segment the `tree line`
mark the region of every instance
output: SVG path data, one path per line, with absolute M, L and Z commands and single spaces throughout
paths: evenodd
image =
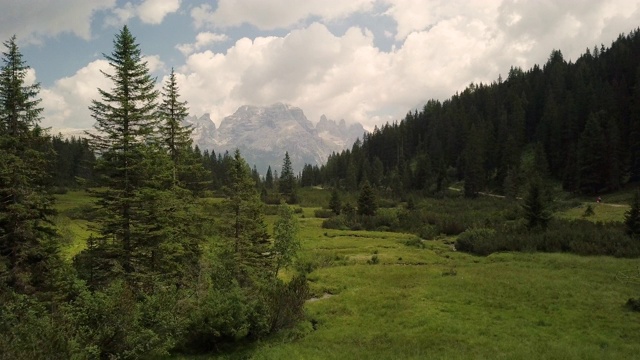
M 282 269 L 291 265 L 299 246 L 296 217 L 288 206 L 282 205 L 272 233 L 268 231 L 254 174 L 238 151 L 217 158 L 192 147 L 190 128 L 181 125 L 189 109 L 181 99 L 173 70 L 159 92 L 133 35 L 126 26 L 115 36 L 113 52 L 105 55 L 110 67 L 104 74 L 113 87 L 99 90 L 100 97 L 92 101 L 90 108 L 96 130 L 87 133 L 87 139 L 52 137 L 40 127 L 41 113 L 38 84 L 25 84 L 28 67 L 18 48 L 15 36 L 4 43 L 3 62 L 0 72 L 0 335 L 0 355 L 14 359 L 52 358 L 131 358 L 164 356 L 173 351 L 210 351 L 243 340 L 257 339 L 294 324 L 302 317 L 308 287 L 303 273 L 286 282 L 278 276 Z M 95 205 L 84 206 L 78 217 L 90 224 L 85 248 L 69 261 L 62 254 L 62 240 L 54 220 L 55 191 L 72 186 L 85 186 Z M 204 196 L 214 185 L 224 195 L 221 202 Z M 287 176 L 280 178 L 284 190 L 290 183 Z
M 574 62 L 565 60 L 560 50 L 553 50 L 546 63 L 525 71 L 516 67 L 511 68 L 506 79 L 499 78 L 490 84 L 473 84 L 445 101 L 431 100 L 419 111 L 410 112 L 401 121 L 387 124 L 368 133 L 350 149 L 331 155 L 325 165 L 318 169 L 306 165 L 300 177 L 308 184 L 333 184 L 348 190 L 355 190 L 365 181 L 399 195 L 406 190 L 421 190 L 431 194 L 443 191 L 450 182 L 464 181 L 466 195 L 472 197 L 487 189 L 501 194 L 514 196 L 522 193 L 532 176 L 536 175 L 559 182 L 566 191 L 585 194 L 595 194 L 617 190 L 626 183 L 640 181 L 640 46 L 640 30 L 636 29 L 627 35 L 621 35 L 607 49 L 604 45 L 587 50 Z

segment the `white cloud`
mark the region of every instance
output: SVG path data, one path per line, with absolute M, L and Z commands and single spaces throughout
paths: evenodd
M 99 99 L 99 95 L 98 88 L 108 91 L 112 88 L 112 84 L 100 71 L 110 71 L 107 60 L 96 60 L 77 71 L 74 75 L 57 80 L 52 87 L 43 89 L 40 93 L 44 110 L 42 125 L 46 127 L 53 127 L 54 129 L 69 128 L 92 128 L 94 121 L 88 109 L 92 99 Z
M 98 88 L 110 92 L 115 84 L 101 72 L 112 73 L 112 68 L 107 60 L 100 59 L 90 63 L 71 76 L 57 80 L 52 87 L 42 89 L 40 93 L 44 110 L 42 126 L 56 129 L 71 128 L 90 128 L 95 124 L 88 108 L 93 100 L 101 100 Z M 142 61 L 147 63 L 147 68 L 152 72 L 166 70 L 165 65 L 157 55 L 143 57 Z
M 354 13 L 370 10 L 374 6 L 375 0 L 307 0 L 301 1 L 279 0 L 218 0 L 218 6 L 214 11 L 209 4 L 204 4 L 192 9 L 191 14 L 197 28 L 208 26 L 215 28 L 237 26 L 246 23 L 253 25 L 260 29 L 267 30 L 281 28 L 289 28 L 311 17 L 320 17 L 324 22 L 344 18 Z
M 21 0 L 19 1 L 3 1 L 0 13 L 0 37 L 3 41 L 15 34 L 22 41 L 34 43 L 41 42 L 43 38 L 56 36 L 62 33 L 70 33 L 88 41 L 91 37 L 91 21 L 95 12 L 113 7 L 117 0 L 51 0 L 45 1 Z
M 176 12 L 180 7 L 181 0 L 145 0 L 137 9 L 138 15 L 143 22 L 149 24 L 160 24 L 163 20 L 166 15 Z
M 200 32 L 193 42 L 176 46 L 185 56 L 185 63 L 175 69 L 183 99 L 188 101 L 193 115 L 209 112 L 217 123 L 244 104 L 265 105 L 280 101 L 301 107 L 313 123 L 324 113 L 330 118 L 361 122 L 370 128 L 385 122 L 400 119 L 411 109 L 433 98 L 444 100 L 473 82 L 492 82 L 501 74 L 505 77 L 511 65 L 527 69 L 537 63 L 543 65 L 552 49 L 561 49 L 566 59 L 575 59 L 588 47 L 602 43 L 608 46 L 620 33 L 634 30 L 640 17 L 640 0 L 579 0 L 568 2 L 545 0 L 530 2 L 512 0 L 460 1 L 445 0 L 297 1 L 274 0 L 269 2 L 257 0 L 221 1 L 217 10 L 205 5 L 192 8 L 191 16 L 198 27 L 231 27 L 247 23 L 262 29 L 296 28 L 285 35 L 238 39 L 223 53 L 214 52 L 211 45 L 228 40 L 225 34 L 214 32 Z M 103 84 L 104 76 L 96 70 L 104 63 L 99 61 L 88 65 L 69 78 L 59 80 L 51 88 L 43 90 L 42 95 L 48 122 L 66 127 L 90 127 L 93 122 L 87 109 L 91 98 L 96 98 L 98 86 L 108 89 L 112 84 Z M 332 33 L 326 23 L 352 14 L 382 7 L 385 14 L 397 22 L 396 27 L 373 32 L 357 24 L 342 33 Z M 395 35 L 395 42 L 389 51 L 382 51 L 375 45 L 374 32 L 384 38 Z M 161 57 L 146 57 L 152 71 L 167 71 Z M 126 4 L 120 8 L 122 18 L 138 15 L 138 7 L 132 6 L 130 14 Z M 316 23 L 306 26 L 296 25 L 316 18 Z
M 181 0 L 145 0 L 137 5 L 135 5 L 129 1 L 122 6 L 112 10 L 112 15 L 105 20 L 106 24 L 112 26 L 119 26 L 124 24 L 131 19 L 138 16 L 143 23 L 156 25 L 161 24 L 166 16 L 179 10 L 181 4 Z
M 201 50 L 214 43 L 223 42 L 228 40 L 228 36 L 224 34 L 221 34 L 209 32 L 202 32 L 197 34 L 195 43 L 187 44 L 180 44 L 175 47 L 185 56 L 197 51 Z

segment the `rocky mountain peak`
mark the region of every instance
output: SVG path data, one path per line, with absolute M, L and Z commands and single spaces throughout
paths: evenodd
M 355 124 L 358 134 L 353 136 L 354 131 L 342 119 L 339 124 L 323 115 L 316 127 L 307 118 L 301 108 L 282 103 L 276 103 L 268 106 L 260 106 L 246 105 L 241 106 L 231 115 L 224 118 L 218 128 L 208 126 L 210 136 L 205 139 L 194 137 L 194 141 L 203 149 L 212 149 L 219 153 L 227 150 L 231 152 L 237 147 L 250 165 L 256 165 L 260 172 L 264 173 L 269 165 L 276 169 L 281 167 L 285 152 L 289 153 L 295 172 L 301 171 L 304 164 L 320 165 L 324 163 L 332 152 L 338 152 L 352 145 L 356 138 L 365 131 L 360 124 Z M 206 114 L 198 118 L 197 124 L 213 123 Z M 196 135 L 205 135 L 204 130 Z M 208 144 L 204 146 L 199 144 Z

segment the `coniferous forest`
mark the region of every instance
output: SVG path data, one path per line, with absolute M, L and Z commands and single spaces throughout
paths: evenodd
M 347 189 L 355 190 L 364 181 L 392 189 L 399 195 L 408 190 L 423 190 L 428 193 L 442 192 L 450 183 L 464 181 L 464 194 L 472 198 L 483 190 L 511 196 L 521 194 L 533 174 L 560 182 L 564 191 L 593 195 L 617 190 L 627 183 L 640 181 L 640 31 L 636 30 L 627 35 L 622 35 L 607 48 L 603 45 L 588 49 L 574 62 L 565 60 L 560 50 L 553 50 L 545 64 L 528 69 L 511 68 L 505 79 L 501 78 L 490 84 L 471 84 L 462 92 L 444 101 L 430 100 L 420 111 L 410 112 L 399 122 L 387 124 L 368 133 L 349 150 L 331 156 L 326 165 L 314 172 L 311 166 L 306 166 L 301 179 L 311 184 L 338 184 Z
M 285 152 L 280 174 L 270 167 L 263 177 L 243 159 L 239 152 L 219 154 L 193 146 L 190 128 L 182 124 L 190 109 L 182 99 L 173 69 L 160 90 L 143 59 L 140 45 L 126 26 L 114 37 L 113 48 L 105 57 L 111 68 L 103 74 L 112 86 L 99 91 L 89 108 L 96 127 L 81 138 L 52 135 L 40 126 L 42 110 L 38 84 L 25 83 L 29 67 L 13 37 L 5 42 L 0 71 L 0 359 L 127 359 L 168 357 L 177 354 L 223 353 L 273 337 L 302 323 L 309 324 L 304 332 L 291 332 L 292 341 L 322 327 L 322 315 L 307 316 L 304 305 L 311 297 L 310 283 L 319 280 L 315 270 L 334 266 L 392 264 L 426 266 L 427 262 L 406 260 L 423 250 L 438 255 L 446 249 L 484 256 L 502 252 L 565 252 L 579 255 L 636 258 L 640 255 L 640 200 L 637 190 L 623 220 L 597 224 L 586 219 L 595 213 L 590 204 L 580 220 L 559 218 L 553 214 L 571 208 L 560 196 L 601 196 L 635 185 L 640 179 L 640 29 L 621 36 L 608 47 L 596 45 L 574 61 L 565 60 L 560 50 L 553 51 L 545 64 L 528 69 L 511 68 L 506 77 L 489 84 L 473 84 L 445 101 L 431 100 L 419 111 L 409 112 L 404 119 L 368 132 L 348 150 L 331 155 L 324 166 L 306 165 L 297 176 Z M 321 225 L 321 235 L 305 236 L 336 241 L 360 231 L 374 231 L 379 242 L 392 232 L 402 233 L 403 257 L 384 258 L 377 247 L 361 264 L 343 254 L 353 244 L 329 255 L 320 252 L 302 256 L 301 226 Z M 84 225 L 80 240 L 60 218 Z M 315 295 L 334 296 L 342 287 L 322 287 Z M 456 276 L 457 270 L 451 267 L 437 276 Z M 337 317 L 354 311 L 353 307 L 331 313 Z M 61 198 L 74 204 L 68 208 L 55 202 Z M 637 308 L 640 300 L 629 299 L 628 305 Z M 425 243 L 440 240 L 442 247 Z

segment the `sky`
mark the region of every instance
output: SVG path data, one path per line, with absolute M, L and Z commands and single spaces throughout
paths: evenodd
M 192 115 L 200 116 L 208 112 L 216 125 L 242 105 L 268 105 L 281 102 L 300 107 L 314 124 L 324 114 L 330 119 L 361 123 L 368 129 L 401 119 L 412 109 L 420 108 L 430 99 L 446 100 L 472 83 L 489 83 L 506 76 L 513 65 L 526 70 L 537 64 L 544 64 L 553 49 L 561 50 L 566 61 L 575 60 L 589 48 L 602 44 L 608 47 L 621 33 L 626 34 L 640 26 L 640 0 L 289 0 L 0 0 L 0 40 L 5 41 L 15 34 L 24 59 L 31 68 L 27 81 L 40 83 L 43 114 L 41 125 L 55 129 L 90 129 L 94 122 L 88 109 L 91 99 L 99 99 L 98 88 L 109 90 L 113 86 L 101 72 L 110 68 L 103 55 L 112 53 L 114 36 L 126 25 L 136 38 L 146 61 L 160 88 L 172 68 L 176 72 L 181 98 L 187 101 Z

